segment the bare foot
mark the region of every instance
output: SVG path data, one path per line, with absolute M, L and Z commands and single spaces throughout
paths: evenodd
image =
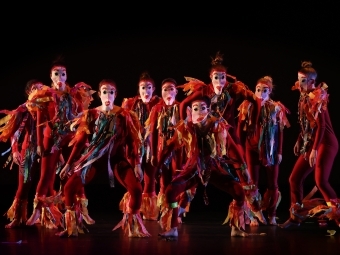
M 269 225 L 277 225 L 276 218 L 275 216 L 271 217 L 268 217 L 269 221 L 269 223 L 268 221 Z
M 178 234 L 177 227 L 173 227 L 175 228 L 171 228 L 170 230 L 159 234 L 159 236 L 164 237 L 178 237 Z
M 178 216 L 180 217 L 177 217 L 177 220 L 178 224 L 182 224 L 182 217 Z
M 255 226 L 259 226 L 259 224 L 256 218 L 251 218 L 250 226 L 254 227 Z
M 82 216 L 85 222 L 89 225 L 95 224 L 95 220 L 93 220 L 87 213 L 86 215 L 82 214 Z
M 27 220 L 26 225 L 27 225 L 31 226 L 35 224 L 35 223 L 39 218 L 41 214 L 41 210 L 39 209 L 34 209 L 34 210 L 30 218 Z
M 54 235 L 61 237 L 77 237 L 77 235 L 75 234 L 68 235 L 68 231 L 66 230 L 62 230 L 64 231 L 58 232 Z
M 233 226 L 232 225 L 231 236 L 233 237 L 238 236 L 243 237 L 247 237 L 248 235 L 249 234 L 245 232 Z
M 21 225 L 20 220 L 16 219 L 13 220 L 13 221 L 6 225 L 5 224 L 5 228 L 12 228 L 19 227 Z
M 58 229 L 58 227 L 50 220 L 48 220 L 44 222 L 44 227 L 48 229 Z
M 262 212 L 262 210 L 261 210 L 257 212 L 254 212 L 255 216 L 262 224 L 267 225 L 267 222 Z
M 288 228 L 297 227 L 301 224 L 297 222 L 296 222 L 289 218 L 286 222 L 282 224 L 278 224 L 278 226 L 285 229 Z

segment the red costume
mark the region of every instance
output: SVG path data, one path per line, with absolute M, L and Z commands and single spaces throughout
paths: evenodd
M 43 211 L 42 224 L 47 219 L 51 220 L 53 224 L 46 226 L 56 228 L 60 223 L 61 214 L 57 208 L 53 204 L 55 200 L 46 196 L 54 196 L 54 183 L 57 165 L 63 148 L 67 151 L 68 144 L 74 135 L 74 132 L 70 130 L 70 122 L 77 117 L 82 110 L 82 102 L 76 99 L 72 92 L 77 93 L 77 91 L 73 91 L 67 84 L 63 91 L 47 88 L 39 91 L 31 96 L 30 100 L 37 105 L 37 145 L 42 155 L 41 162 L 41 173 L 36 192 L 36 196 L 34 200 L 34 210 L 32 216 L 27 220 L 27 225 L 33 225 Z
M 266 90 L 271 91 L 267 95 L 262 104 L 258 110 L 260 114 L 256 124 L 256 131 L 255 135 L 250 137 L 246 135 L 247 128 L 253 117 L 254 104 L 246 100 L 239 106 L 239 118 L 238 133 L 240 138 L 244 136 L 245 144 L 245 148 L 246 160 L 253 183 L 258 187 L 261 166 L 266 169 L 267 179 L 267 190 L 262 201 L 260 193 L 257 197 L 258 201 L 253 203 L 252 211 L 257 212 L 260 210 L 266 210 L 268 214 L 270 224 L 276 225 L 275 219 L 277 206 L 281 199 L 278 184 L 279 165 L 281 162 L 282 156 L 283 130 L 285 126 L 289 127 L 290 125 L 286 116 L 289 112 L 282 103 L 273 101 L 269 97 L 273 86 L 271 78 L 269 76 L 259 79 L 257 87 L 264 85 Z M 254 106 L 259 108 L 259 105 Z M 257 221 L 253 224 L 256 225 Z
M 152 108 L 149 119 L 146 122 L 147 130 L 146 138 L 150 137 L 152 160 L 152 165 L 157 166 L 156 162 L 160 161 L 163 150 L 166 148 L 167 141 L 174 135 L 174 126 L 179 122 L 180 118 L 179 110 L 180 104 L 175 98 L 178 92 L 176 88 L 177 84 L 175 80 L 171 78 L 168 78 L 162 81 L 162 100 Z M 173 178 L 178 175 L 182 168 L 184 156 L 184 151 L 182 147 L 177 150 L 173 151 L 161 166 L 160 183 L 160 189 L 157 197 L 157 205 L 160 209 L 166 205 L 165 198 L 165 190 Z M 191 201 L 193 197 L 193 193 L 190 197 L 190 194 L 195 192 L 195 189 L 184 192 L 179 198 L 180 205 L 184 204 L 188 205 Z M 188 212 L 190 206 L 185 206 L 185 208 L 180 208 L 180 215 Z
M 6 124 L 0 128 L 1 135 L 0 136 L 0 141 L 5 142 L 11 138 L 11 145 L 12 153 L 9 159 L 6 163 L 8 164 L 15 154 L 16 153 L 20 153 L 21 157 L 21 161 L 19 162 L 18 186 L 14 200 L 12 205 L 7 212 L 7 217 L 11 220 L 10 224 L 6 225 L 6 228 L 12 228 L 26 223 L 27 217 L 27 205 L 28 193 L 29 191 L 38 166 L 36 150 L 36 116 L 31 115 L 24 104 L 19 106 L 15 111 L 0 111 L 9 114 L 4 118 L 0 120 L 1 124 Z
M 153 220 L 157 220 L 158 218 L 159 211 L 157 207 L 156 179 L 157 168 L 151 164 L 150 141 L 145 136 L 146 132 L 145 127 L 145 122 L 149 117 L 151 110 L 161 99 L 157 96 L 152 96 L 154 88 L 154 83 L 148 74 L 144 73 L 141 76 L 139 83 L 139 87 L 140 95 L 132 98 L 125 98 L 122 104 L 122 108 L 133 111 L 137 114 L 141 129 L 141 133 L 144 141 L 142 147 L 140 148 L 141 152 L 140 153 L 142 157 L 141 160 L 141 166 L 144 172 L 144 177 L 143 198 L 141 208 L 141 212 L 144 219 Z M 143 87 L 147 87 L 143 90 L 148 92 L 147 85 L 153 88 L 147 100 L 145 100 L 144 96 L 141 91 Z
M 247 235 L 241 229 L 245 229 L 245 223 L 247 218 L 245 214 L 246 207 L 244 207 L 245 195 L 243 188 L 228 171 L 228 161 L 234 162 L 229 164 L 239 171 L 246 172 L 247 170 L 244 160 L 228 131 L 229 126 L 222 120 L 210 115 L 206 115 L 199 123 L 195 124 L 191 121 L 185 121 L 181 120 L 174 128 L 174 134 L 171 139 L 167 141 L 167 146 L 162 156 L 160 164 L 169 156 L 174 149 L 184 147 L 187 154 L 188 160 L 179 175 L 176 176 L 167 187 L 166 192 L 166 201 L 168 206 L 163 208 L 160 223 L 165 232 L 160 236 L 177 236 L 178 196 L 182 193 L 197 185 L 202 182 L 205 186 L 210 183 L 233 196 L 233 201 L 229 208 L 229 213 L 226 222 L 230 221 L 232 228 L 232 235 Z M 202 99 L 197 98 L 197 101 L 204 102 L 210 99 Z M 208 198 L 205 192 L 205 202 L 208 203 Z M 206 105 L 202 110 L 206 112 Z M 227 155 L 228 159 L 222 157 Z
M 140 163 L 139 149 L 142 144 L 140 132 L 140 125 L 136 115 L 132 112 L 111 104 L 106 105 L 112 105 L 111 110 L 104 111 L 105 103 L 115 100 L 114 98 L 107 101 L 103 98 L 107 95 L 110 90 L 115 93 L 115 82 L 106 79 L 100 86 L 103 106 L 88 110 L 81 119 L 75 138 L 70 142 L 73 147 L 72 152 L 68 160 L 68 164 L 73 165 L 75 173 L 69 178 L 64 188 L 65 194 L 65 202 L 67 210 L 65 215 L 66 223 L 66 229 L 57 235 L 63 235 L 67 234 L 69 236 L 78 234 L 77 226 L 81 226 L 75 206 L 75 195 L 78 190 L 82 188 L 84 184 L 90 181 L 89 177 L 93 171 L 92 164 L 96 163 L 102 157 L 107 157 L 108 174 L 111 186 L 114 186 L 114 176 L 128 191 L 119 205 L 124 214 L 123 219 L 114 229 L 114 230 L 121 226 L 129 237 L 146 237 L 150 235 L 145 228 L 139 213 L 142 199 L 142 187 L 140 181 L 136 177 L 134 170 Z M 93 134 L 89 145 L 79 159 L 75 163 L 74 161 L 84 148 L 89 134 Z M 125 158 L 127 154 L 130 158 Z
M 320 210 L 326 212 L 320 216 L 335 220 L 339 225 L 340 212 L 339 207 L 339 200 L 336 193 L 328 181 L 332 168 L 333 163 L 338 151 L 338 141 L 333 129 L 327 106 L 328 102 L 327 84 L 322 83 L 315 88 L 314 86 L 316 77 L 316 73 L 309 62 L 303 62 L 303 68 L 298 72 L 299 80 L 292 89 L 299 89 L 301 93 L 298 106 L 299 120 L 301 131 L 294 149 L 295 154 L 300 154 L 295 164 L 289 179 L 290 186 L 291 206 L 290 211 L 291 215 L 289 220 L 280 226 L 284 228 L 298 224 L 309 215 L 320 214 Z M 327 205 L 319 205 L 321 200 L 315 199 L 307 200 L 303 195 L 303 184 L 306 177 L 314 171 L 316 185 L 323 197 Z

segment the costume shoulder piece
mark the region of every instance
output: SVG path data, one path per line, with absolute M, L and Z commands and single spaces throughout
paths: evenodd
M 0 141 L 5 142 L 17 131 L 20 125 L 28 116 L 27 109 L 25 104 L 21 104 L 17 109 L 13 110 L 1 110 L 0 113 L 2 113 L 6 114 L 6 116 L 0 119 Z
M 134 142 L 134 144 L 138 149 L 141 145 L 142 147 L 142 139 L 140 122 L 136 113 L 131 110 L 124 109 L 119 107 L 119 109 L 117 109 L 117 114 L 119 114 L 123 116 L 125 120 L 126 126 L 126 132 L 127 130 L 129 136 L 131 137 Z
M 229 83 L 226 87 L 226 89 L 233 93 L 237 95 L 241 95 L 246 96 L 248 90 L 249 91 L 251 92 L 251 94 L 255 94 L 253 92 L 249 90 L 248 86 L 244 84 L 244 83 L 240 81 L 237 81 L 233 83 Z
M 279 101 L 276 102 L 271 100 L 271 101 L 274 106 L 274 110 L 276 114 L 275 114 L 278 119 L 280 124 L 280 128 L 282 129 L 285 127 L 290 127 L 290 124 L 287 117 L 287 114 L 290 114 L 290 111 Z
M 320 110 L 326 110 L 327 108 L 328 101 L 329 95 L 327 92 L 328 87 L 326 83 L 322 82 L 322 83 L 318 85 L 318 87 L 308 94 L 309 98 L 309 102 L 311 103 L 311 107 L 310 111 L 313 115 L 315 120 L 316 118 L 317 120 L 318 113 L 322 111 Z
M 161 102 L 161 98 L 159 96 L 155 95 L 151 98 L 150 102 L 149 102 L 151 107 L 155 106 L 156 105 Z
M 243 121 L 247 119 L 252 113 L 253 107 L 253 103 L 247 100 L 244 100 L 239 106 L 237 110 L 238 110 L 239 114 L 238 112 L 239 121 Z
M 199 80 L 195 78 L 189 77 L 184 77 L 187 82 L 188 83 L 186 83 L 182 85 L 177 86 L 177 88 L 182 88 L 184 93 L 188 96 L 194 92 L 195 92 L 202 89 L 207 87 L 209 85 L 207 85 L 202 81 Z
M 135 97 L 131 98 L 124 98 L 122 104 L 122 106 L 121 107 L 125 109 L 132 109 L 133 105 L 135 101 Z
M 45 85 L 44 85 L 41 90 L 37 90 L 30 94 L 26 103 L 26 105 L 27 109 L 31 112 L 34 112 L 42 108 L 42 105 L 47 102 L 54 101 L 53 94 L 53 89 Z

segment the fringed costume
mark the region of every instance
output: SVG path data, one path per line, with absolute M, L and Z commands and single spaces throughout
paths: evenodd
M 162 153 L 166 146 L 168 140 L 173 136 L 174 132 L 173 127 L 178 123 L 180 119 L 179 112 L 179 102 L 175 101 L 171 106 L 167 106 L 163 100 L 154 106 L 151 111 L 149 119 L 146 122 L 146 139 L 149 139 L 151 144 L 151 152 L 153 157 L 157 158 L 157 161 L 159 161 Z M 166 159 L 164 163 L 161 167 L 160 180 L 160 190 L 157 196 L 157 207 L 160 208 L 164 206 L 165 198 L 165 190 L 168 184 L 171 182 L 172 178 L 176 176 L 182 168 L 183 152 L 182 147 L 180 149 L 172 152 L 170 156 Z
M 300 155 L 295 164 L 289 179 L 290 187 L 291 206 L 290 210 L 291 214 L 290 220 L 297 224 L 304 220 L 307 216 L 306 215 L 318 217 L 326 217 L 339 223 L 339 215 L 338 211 L 339 205 L 337 195 L 328 181 L 331 171 L 333 163 L 338 151 L 338 141 L 335 135 L 327 107 L 329 94 L 327 92 L 328 87 L 325 83 L 321 83 L 318 87 L 305 93 L 301 93 L 298 106 L 299 120 L 301 131 L 298 137 L 298 142 L 300 145 Z M 313 171 L 315 172 L 315 179 L 316 185 L 324 198 L 312 203 L 303 198 L 303 184 L 306 177 Z M 316 162 L 312 168 L 309 163 L 309 156 L 312 150 L 317 151 Z M 283 224 L 282 227 L 288 227 L 290 224 Z M 299 89 L 295 85 L 292 89 Z M 306 206 L 306 204 L 312 204 L 312 206 Z
M 194 124 L 190 121 L 185 121 L 181 120 L 174 128 L 174 135 L 168 142 L 160 163 L 164 162 L 173 150 L 184 147 L 187 154 L 187 161 L 183 169 L 171 182 L 165 190 L 167 207 L 162 207 L 160 223 L 163 230 L 168 231 L 178 226 L 177 217 L 179 208 L 178 207 L 177 197 L 184 192 L 201 183 L 205 186 L 209 183 L 230 194 L 233 198 L 236 205 L 243 209 L 245 198 L 245 192 L 235 176 L 231 174 L 230 168 L 234 167 L 236 169 L 241 170 L 245 165 L 243 158 L 234 142 L 228 132 L 229 126 L 225 121 L 210 115 L 208 115 L 202 123 Z M 236 228 L 240 230 L 244 227 L 241 223 L 246 221 L 243 214 L 239 213 L 236 217 L 240 217 L 237 221 L 233 221 Z M 204 198 L 205 205 L 209 203 L 208 195 L 205 189 Z
M 122 201 L 120 206 L 123 212 L 123 219 L 114 229 L 120 227 L 129 229 L 128 236 L 133 237 L 148 237 L 149 235 L 142 222 L 140 214 L 140 210 L 142 198 L 142 187 L 134 172 L 134 166 L 140 163 L 140 156 L 138 151 L 142 144 L 139 120 L 134 112 L 115 106 L 111 111 L 104 112 L 97 108 L 86 111 L 82 117 L 74 139 L 69 143 L 74 147 L 68 162 L 73 165 L 74 174 L 68 180 L 64 188 L 65 194 L 65 203 L 69 213 L 74 214 L 75 199 L 75 195 L 82 186 L 90 181 L 93 169 L 92 165 L 102 158 L 106 158 L 109 181 L 111 187 L 114 187 L 114 177 L 128 190 Z M 85 148 L 87 138 L 89 134 L 93 134 L 89 145 L 79 159 L 74 162 L 72 155 L 76 155 Z M 70 227 L 66 224 L 65 231 L 60 234 L 61 236 L 75 232 L 67 231 Z M 71 218 L 71 226 L 78 224 Z M 129 158 L 125 157 L 129 154 Z
M 28 194 L 31 187 L 32 181 L 38 168 L 37 153 L 36 118 L 36 114 L 29 112 L 25 103 L 12 111 L 2 110 L 0 113 L 4 113 L 7 115 L 0 120 L 0 142 L 6 142 L 11 140 L 11 152 L 4 166 L 5 167 L 11 163 L 11 170 L 14 161 L 13 159 L 13 155 L 20 152 L 21 158 L 21 162 L 19 162 L 18 186 L 14 200 L 11 207 L 9 209 L 6 214 L 8 219 L 10 219 L 11 223 L 7 224 L 5 228 L 10 228 L 19 226 L 25 224 L 27 219 L 27 204 Z
M 33 213 L 27 222 L 27 225 L 33 225 L 43 212 L 47 212 L 47 207 L 55 206 L 44 202 L 47 197 L 55 196 L 54 187 L 55 174 L 58 169 L 58 165 L 63 147 L 67 148 L 69 142 L 75 133 L 70 128 L 71 121 L 78 117 L 78 116 L 82 111 L 82 102 L 72 93 L 76 93 L 67 84 L 65 90 L 61 91 L 47 87 L 46 86 L 42 89 L 33 93 L 29 97 L 30 104 L 29 111 L 37 113 L 37 146 L 42 150 L 41 167 L 41 175 L 37 187 Z M 57 218 L 60 213 L 57 213 L 58 208 L 54 208 L 51 212 L 57 214 L 52 217 Z M 57 201 L 53 199 L 47 199 L 51 200 Z M 56 224 L 54 228 L 58 227 Z M 49 228 L 52 226 L 50 223 Z
M 255 196 L 249 196 L 254 198 L 247 201 L 255 214 L 261 210 L 266 210 L 268 214 L 270 224 L 276 224 L 275 218 L 276 214 L 276 210 L 281 199 L 281 197 L 278 186 L 278 180 L 279 168 L 278 155 L 282 155 L 283 133 L 284 127 L 289 127 L 290 125 L 286 116 L 289 112 L 285 106 L 281 103 L 268 99 L 263 104 L 258 111 L 260 114 L 259 118 L 256 124 L 256 132 L 254 136 L 250 137 L 247 136 L 247 129 L 253 118 L 254 110 L 254 104 L 247 100 L 243 101 L 238 109 L 239 113 L 238 136 L 244 138 L 240 140 L 245 140 L 245 146 L 244 144 L 247 165 L 253 182 L 257 187 L 259 182 L 260 170 L 262 166 L 266 169 L 267 177 L 267 190 L 262 199 L 261 195 L 257 189 Z M 257 225 L 257 221 L 255 218 L 253 225 Z
M 143 143 L 140 149 L 141 159 L 142 164 L 141 166 L 144 173 L 144 182 L 142 203 L 141 210 L 144 219 L 153 220 L 157 220 L 158 218 L 159 211 L 157 207 L 156 179 L 157 169 L 151 165 L 150 138 L 146 137 L 146 133 L 145 124 L 150 115 L 152 109 L 161 99 L 157 96 L 153 96 L 148 103 L 144 103 L 140 97 L 141 96 L 137 96 L 132 98 L 125 98 L 122 104 L 122 108 L 130 110 L 136 113 L 141 127 L 141 134 L 143 139 Z

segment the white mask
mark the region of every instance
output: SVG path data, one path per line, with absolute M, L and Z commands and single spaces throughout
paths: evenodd
M 222 92 L 222 90 L 225 85 L 227 81 L 226 77 L 226 73 L 225 72 L 213 71 L 213 72 L 210 77 L 211 79 L 215 94 L 220 95 Z
M 271 92 L 269 86 L 266 84 L 260 83 L 256 85 L 255 94 L 257 97 L 258 98 L 264 100 L 262 101 L 267 101 L 269 98 L 269 96 Z
M 114 101 L 116 97 L 116 88 L 113 86 L 109 84 L 105 84 L 101 86 L 100 91 L 100 97 L 102 104 L 102 110 L 104 111 L 108 111 L 112 110 L 114 105 Z
M 66 68 L 62 66 L 54 66 L 51 72 L 51 79 L 53 83 L 53 87 L 57 90 L 63 91 L 64 90 L 66 86 L 65 81 L 66 83 L 67 77 Z
M 177 94 L 177 90 L 174 84 L 170 82 L 166 82 L 162 87 L 162 97 L 166 105 L 172 105 L 175 100 L 175 98 Z
M 155 89 L 153 85 L 150 81 L 141 81 L 139 84 L 139 93 L 141 98 L 144 103 L 148 103 L 151 100 L 152 96 L 153 93 Z
M 192 103 L 191 114 L 192 122 L 195 124 L 202 122 L 207 116 L 209 112 L 209 108 L 207 106 L 206 102 L 202 101 L 195 101 Z
M 308 80 L 306 75 L 302 73 L 298 72 L 298 80 L 300 87 L 303 91 L 307 91 L 308 87 Z
M 30 89 L 29 94 L 29 95 L 34 92 L 42 89 L 43 85 L 42 83 L 35 83 L 33 84 L 32 85 Z

